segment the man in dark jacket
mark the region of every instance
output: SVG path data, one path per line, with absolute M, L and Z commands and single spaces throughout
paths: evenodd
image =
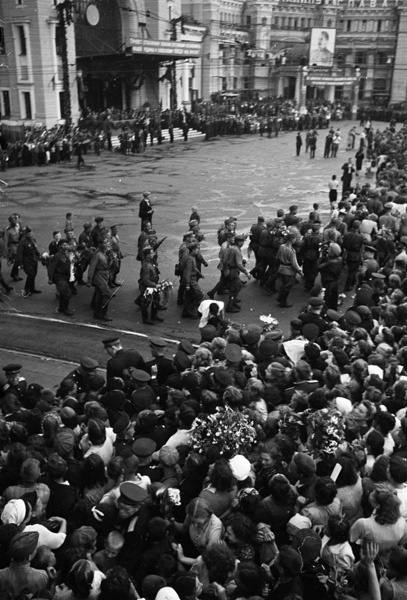
M 341 251 L 340 246 L 335 243 L 331 243 L 327 252 L 327 259 L 324 263 L 320 264 L 321 281 L 322 285 L 325 289 L 325 304 L 327 309 L 337 310 L 338 306 L 338 282 L 342 269 L 342 261 L 340 257 Z
M 351 231 L 346 234 L 343 239 L 343 247 L 346 253 L 346 261 L 348 269 L 348 274 L 345 286 L 345 292 L 350 291 L 355 286 L 356 282 L 357 274 L 361 264 L 361 259 L 363 250 L 364 240 L 363 235 L 359 233 L 360 224 L 360 220 L 354 220 Z
M 72 264 L 69 254 L 69 246 L 66 240 L 61 240 L 58 245 L 58 250 L 55 256 L 51 258 L 48 268 L 48 276 L 49 284 L 55 284 L 59 295 L 59 305 L 58 312 L 72 317 L 73 313 L 69 308 L 69 302 L 72 295 L 70 284 L 71 274 L 73 277 Z
M 40 255 L 31 227 L 26 227 L 23 237 L 18 245 L 16 261 L 19 267 L 21 265 L 27 276 L 24 293 L 27 296 L 41 293 L 41 291 L 35 288 L 35 279 L 37 274 Z

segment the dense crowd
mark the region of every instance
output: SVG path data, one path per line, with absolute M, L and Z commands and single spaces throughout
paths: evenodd
M 199 318 L 200 346 L 182 338 L 173 349 L 160 337 L 150 336 L 150 361 L 115 337 L 101 340 L 108 356 L 105 375 L 92 357 L 78 357 L 79 366 L 65 376 L 56 391 L 26 381 L 22 364 L 6 364 L 0 388 L 0 492 L 3 506 L 0 519 L 0 597 L 13 599 L 100 600 L 144 598 L 148 600 L 294 600 L 335 599 L 404 600 L 407 596 L 407 245 L 406 128 L 372 132 L 369 122 L 359 136 L 349 133 L 350 147 L 374 156 L 374 178 L 359 184 L 352 158 L 343 165 L 341 181 L 330 181 L 331 222 L 322 227 L 318 206 L 302 221 L 295 205 L 268 221 L 260 217 L 250 230 L 249 248 L 257 260 L 249 273 L 242 251 L 247 235 L 237 232 L 238 222 L 230 218 L 218 229 L 220 282 L 205 297 L 200 287 L 200 268 L 205 267 L 198 209 L 193 206 L 175 270 L 180 279 L 177 299 L 185 318 Z M 30 228 L 23 228 L 14 213 L 3 237 L 3 255 L 8 257 L 16 283 L 23 267 L 26 274 L 25 294 L 35 294 L 35 268 L 41 258 L 59 293 L 59 312 L 70 315 L 69 301 L 76 284 L 86 281 L 95 288 L 93 303 L 96 317 L 108 320 L 107 307 L 119 276 L 121 256 L 116 224 L 106 229 L 102 216 L 84 225 L 84 256 L 74 246 L 72 215 L 67 213 L 64 232 L 55 232 L 47 254 L 41 257 Z M 159 322 L 166 289 L 158 268 L 160 241 L 152 226 L 154 210 L 147 191 L 139 205 L 142 230 L 139 239 L 140 293 L 136 301 L 147 324 Z M 278 304 L 287 307 L 290 290 L 300 275 L 309 294 L 308 305 L 295 311 L 286 336 L 271 315 L 262 316 L 263 325 L 239 325 L 227 317 L 240 312 L 241 273 L 271 294 L 278 288 Z M 346 266 L 345 292 L 353 292 L 352 307 L 341 313 L 338 301 L 340 274 Z M 213 299 L 216 293 L 228 293 L 227 303 Z

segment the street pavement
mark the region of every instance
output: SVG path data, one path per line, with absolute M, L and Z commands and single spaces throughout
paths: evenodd
M 352 154 L 345 151 L 346 138 L 352 122 L 334 122 L 343 132 L 338 158 L 322 159 L 326 130 L 320 130 L 315 160 L 310 159 L 303 144 L 301 156 L 295 157 L 295 132 L 283 133 L 271 139 L 257 135 L 217 138 L 206 142 L 201 139 L 149 147 L 143 155 L 124 155 L 105 151 L 99 158 L 92 153 L 85 156 L 85 167 L 77 171 L 75 163 L 12 169 L 1 175 L 9 186 L 0 198 L 2 224 L 6 226 L 8 214 L 19 212 L 23 224 L 32 226 L 40 251 L 46 251 L 54 229 L 64 229 L 66 211 L 72 212 L 76 235 L 81 234 L 83 222 L 103 215 L 105 225 L 118 224 L 124 259 L 120 276 L 124 282 L 111 303 L 109 313 L 114 321 L 105 326 L 93 320 L 89 304 L 93 291 L 85 287 L 78 287 L 78 295 L 72 298 L 73 318 L 63 317 L 56 312 L 57 305 L 54 286 L 48 285 L 45 267 L 40 266 L 36 285 L 43 294 L 22 298 L 23 282 L 17 283 L 15 291 L 0 304 L 1 347 L 74 362 L 82 355 L 96 356 L 103 366 L 106 359 L 100 340 L 117 331 L 123 337 L 126 347 L 137 347 L 148 357 L 148 335 L 160 335 L 169 340 L 169 353 L 176 347 L 170 342 L 186 337 L 198 343 L 198 322 L 181 318 L 181 308 L 176 305 L 177 278 L 173 275 L 179 248 L 193 205 L 198 205 L 205 239 L 202 245 L 202 253 L 210 266 L 202 271 L 206 277 L 201 282 L 203 291 L 210 290 L 218 279 L 218 249 L 216 232 L 226 217 L 238 217 L 238 232 L 248 232 L 260 213 L 267 218 L 275 217 L 277 209 L 299 204 L 299 215 L 305 218 L 318 201 L 324 223 L 329 220 L 328 183 L 334 173 L 340 179 L 342 166 Z M 165 323 L 150 327 L 142 324 L 140 311 L 133 303 L 137 295 L 140 264 L 136 259 L 140 222 L 137 209 L 144 190 L 151 191 L 154 210 L 153 224 L 160 238 L 167 236 L 159 251 L 160 278 L 169 278 L 175 285 L 165 316 Z M 259 315 L 270 314 L 278 319 L 283 330 L 288 333 L 290 319 L 296 316 L 308 298 L 300 282 L 289 296 L 294 308 L 282 309 L 277 306 L 275 297 L 267 294 L 252 279 L 241 291 L 242 309 L 232 320 L 241 324 L 259 323 Z M 7 281 L 10 268 L 3 262 L 3 272 Z M 249 270 L 254 264 L 253 257 L 247 261 Z M 47 366 L 50 378 L 55 369 Z

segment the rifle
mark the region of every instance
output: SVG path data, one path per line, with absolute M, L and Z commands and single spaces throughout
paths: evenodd
M 162 240 L 153 246 L 153 250 L 155 251 L 159 250 L 158 249 L 161 245 L 167 238 L 169 236 L 165 236 Z
M 108 299 L 107 300 L 102 306 L 101 309 L 103 309 L 108 306 L 108 305 L 113 298 L 121 288 L 123 286 L 124 280 L 122 280 L 119 286 L 115 288 L 115 289 Z

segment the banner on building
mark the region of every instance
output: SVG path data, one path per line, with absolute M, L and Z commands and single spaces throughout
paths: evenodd
M 329 67 L 333 66 L 336 34 L 336 29 L 332 28 L 312 28 L 311 31 L 309 65 L 312 66 Z

